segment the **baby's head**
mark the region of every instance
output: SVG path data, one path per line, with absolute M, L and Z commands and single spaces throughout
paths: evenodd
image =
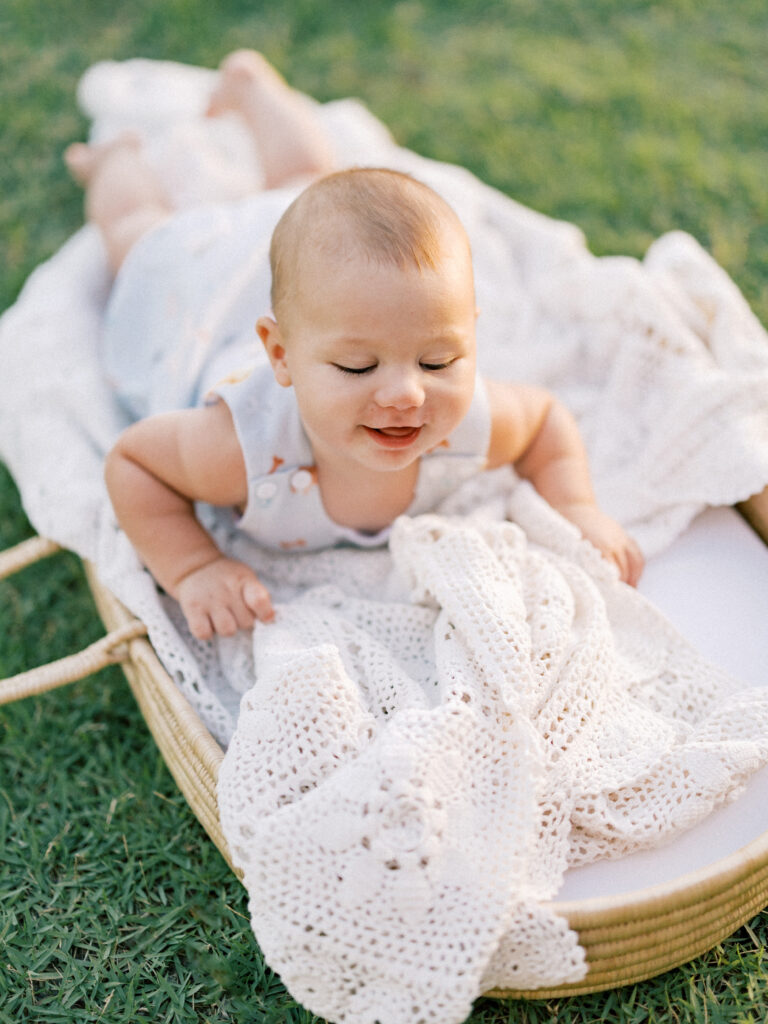
M 471 278 L 472 270 L 469 243 L 464 229 L 452 208 L 428 186 L 405 174 L 387 169 L 355 168 L 326 176 L 307 188 L 284 213 L 274 230 L 270 249 L 272 308 L 278 323 L 289 320 L 292 306 L 312 296 L 303 295 L 301 276 L 307 262 L 320 259 L 331 271 L 340 261 L 394 266 L 402 270 L 435 271 L 446 256 L 466 258 L 466 272 Z
M 372 443 L 373 463 L 390 462 L 394 469 L 444 441 L 468 411 L 474 388 L 476 315 L 471 255 L 467 236 L 455 212 L 432 189 L 404 174 L 384 169 L 351 169 L 322 178 L 305 190 L 286 211 L 274 231 L 271 248 L 273 316 L 260 318 L 257 326 L 279 384 L 294 387 L 303 422 L 316 454 L 325 441 L 339 450 Z M 328 435 L 330 422 L 340 423 L 334 440 Z

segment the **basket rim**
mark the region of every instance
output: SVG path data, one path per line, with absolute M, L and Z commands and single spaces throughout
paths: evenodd
M 697 904 L 704 895 L 713 896 L 730 890 L 737 884 L 746 880 L 768 864 L 768 829 L 744 846 L 706 865 L 657 884 L 606 896 L 589 897 L 565 901 L 552 900 L 547 903 L 554 911 L 567 917 L 574 927 L 592 927 L 593 919 L 602 923 L 617 923 L 616 910 L 631 911 L 633 920 L 638 921 L 661 909 L 680 909 Z M 580 925 L 573 924 L 578 919 Z

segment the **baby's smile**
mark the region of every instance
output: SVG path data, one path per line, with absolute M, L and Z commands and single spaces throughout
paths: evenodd
M 405 449 L 418 439 L 423 426 L 403 426 L 380 428 L 365 426 L 365 430 L 376 443 L 383 447 L 391 449 Z

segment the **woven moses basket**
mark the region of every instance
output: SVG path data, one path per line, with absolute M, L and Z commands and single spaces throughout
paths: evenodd
M 742 926 L 768 903 L 768 832 L 742 848 L 704 868 L 664 884 L 616 896 L 555 903 L 555 908 L 578 934 L 589 964 L 588 974 L 578 983 L 537 990 L 494 990 L 486 995 L 503 998 L 550 998 L 600 991 L 641 981 L 685 963 L 708 950 Z M 231 868 L 232 864 L 219 819 L 216 795 L 218 772 L 224 753 L 174 684 L 146 638 L 146 628 L 99 582 L 94 569 L 86 563 L 86 576 L 108 634 L 80 653 L 0 682 L 0 704 L 45 691 L 83 677 L 109 664 L 121 664 L 141 711 L 171 773 L 189 805 Z M 56 544 L 43 538 L 32 538 L 0 554 L 0 580 L 59 549 Z M 768 544 L 768 488 L 738 508 L 764 541 Z

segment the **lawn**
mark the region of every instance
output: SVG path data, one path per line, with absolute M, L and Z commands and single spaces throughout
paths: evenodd
M 451 0 L 414 0 L 380 5 L 338 0 L 130 0 L 0 0 L 0 309 L 10 306 L 31 269 L 55 251 L 81 223 L 81 197 L 60 162 L 63 147 L 87 131 L 74 99 L 78 77 L 95 60 L 144 56 L 214 66 L 233 48 L 260 47 L 293 83 L 322 100 L 356 94 L 391 127 L 398 141 L 427 155 L 465 165 L 508 194 L 548 214 L 578 222 L 595 252 L 640 255 L 654 238 L 672 227 L 690 230 L 734 277 L 763 321 L 768 321 L 768 8 L 763 0 L 624 0 Z M 0 725 L 0 1023 L 287 1022 L 306 1024 L 316 1019 L 296 1004 L 262 961 L 249 927 L 245 895 L 179 795 L 155 748 L 119 671 L 113 668 L 68 689 L 1 709 Z M 768 914 L 763 914 L 706 956 L 660 978 L 609 993 L 565 1000 L 522 1003 L 479 1000 L 470 1024 L 522 1022 L 764 1021 L 766 1017 Z M 100 628 L 76 558 L 64 554 L 0 584 L 0 677 L 68 652 L 99 636 Z M 0 547 L 31 534 L 12 480 L 0 465 Z

